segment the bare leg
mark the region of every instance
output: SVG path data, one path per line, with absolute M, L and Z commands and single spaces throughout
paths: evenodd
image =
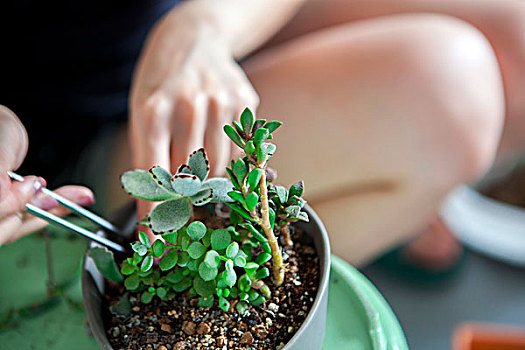
M 323 218 L 331 235 L 334 252 L 355 263 L 364 262 L 388 247 L 424 229 L 445 194 L 455 185 L 480 174 L 492 163 L 501 132 L 504 110 L 502 82 L 496 59 L 490 45 L 479 31 L 463 22 L 439 15 L 407 15 L 336 26 L 298 38 L 253 57 L 245 66 L 250 78 L 260 95 L 262 103 L 259 115 L 284 120 L 286 125 L 276 136 L 278 151 L 272 163 L 280 172 L 280 181 L 289 184 L 300 176 L 306 181 L 310 201 Z
M 477 28 L 488 39 L 496 54 L 499 63 L 504 85 L 506 106 L 506 119 L 498 156 L 503 160 L 525 150 L 525 65 L 525 2 L 520 0 L 473 0 L 453 1 L 431 0 L 398 0 L 394 1 L 384 0 L 330 0 L 324 1 L 310 0 L 301 11 L 272 41 L 272 45 L 318 30 L 341 24 L 396 14 L 419 13 L 432 13 L 448 15 L 462 20 Z

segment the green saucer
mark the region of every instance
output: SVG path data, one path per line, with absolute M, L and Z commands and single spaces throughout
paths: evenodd
M 401 350 L 408 349 L 405 337 L 397 319 L 387 303 L 371 282 L 366 279 L 360 272 L 340 258 L 332 254 L 332 265 L 330 281 L 327 324 L 324 350 L 345 350 L 349 349 L 356 350 Z
M 0 347 L 6 350 L 15 349 L 94 350 L 98 348 L 94 338 L 89 336 L 86 328 L 84 311 L 76 307 L 76 303 L 81 301 L 79 260 L 85 249 L 85 240 L 71 239 L 67 236 L 57 237 L 52 240 L 52 249 L 55 269 L 55 278 L 58 284 L 62 285 L 63 297 L 47 299 L 45 285 L 47 277 L 43 238 L 29 236 L 14 243 L 0 248 L 0 337 Z M 388 305 L 371 283 L 356 270 L 341 259 L 333 255 L 328 308 L 328 321 L 324 350 L 407 349 L 406 342 L 399 324 Z M 11 325 L 5 318 L 10 308 L 19 309 L 45 301 L 39 313 L 32 309 L 27 317 L 13 317 Z

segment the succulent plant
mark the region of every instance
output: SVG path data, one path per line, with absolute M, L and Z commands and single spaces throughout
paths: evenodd
M 184 164 L 179 167 L 175 175 L 171 175 L 168 171 L 158 166 L 154 166 L 148 170 L 131 170 L 121 175 L 121 183 L 126 192 L 134 197 L 145 200 L 162 202 L 153 209 L 141 222 L 151 228 L 154 233 L 161 234 L 167 232 L 173 232 L 183 227 L 190 220 L 192 213 L 192 206 L 202 206 L 210 202 L 217 203 L 231 201 L 227 194 L 232 188 L 231 182 L 224 178 L 213 178 L 207 179 L 209 172 L 209 163 L 204 149 L 202 148 L 189 155 L 188 164 Z

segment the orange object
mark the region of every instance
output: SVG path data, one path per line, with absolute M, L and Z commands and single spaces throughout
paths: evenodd
M 525 328 L 515 326 L 494 324 L 472 323 L 466 323 L 457 327 L 454 332 L 452 350 L 525 350 Z

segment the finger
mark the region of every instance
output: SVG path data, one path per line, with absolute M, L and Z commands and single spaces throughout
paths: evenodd
M 6 183 L 2 180 L 2 185 L 0 189 L 0 218 L 7 216 L 24 209 L 25 204 L 29 203 L 46 183 L 45 180 L 39 177 L 31 176 L 25 177 L 23 182 L 9 181 L 11 182 Z
M 189 155 L 194 151 L 204 146 L 204 136 L 206 128 L 207 116 L 207 99 L 205 95 L 201 93 L 197 93 L 194 95 L 190 95 L 180 98 L 172 121 L 173 136 L 171 142 L 171 160 L 172 168 L 171 170 L 174 174 L 180 165 L 186 163 Z
M 88 206 L 94 204 L 95 200 L 92 191 L 87 188 L 80 186 L 64 186 L 54 191 L 54 192 L 67 199 L 81 206 Z M 25 216 L 18 228 L 16 233 L 12 235 L 12 239 L 17 239 L 30 233 L 38 230 L 49 224 L 45 221 L 35 217 Z M 52 198 L 43 194 L 40 194 L 36 197 L 41 201 L 42 205 L 40 208 L 45 210 L 54 215 L 62 217 L 70 213 L 68 209 L 61 206 Z
M 9 243 L 15 240 L 20 236 L 18 233 L 19 229 L 22 224 L 23 220 L 23 216 L 21 212 L 11 215 L 7 216 L 0 220 L 0 246 L 4 244 Z
M 17 169 L 22 163 L 28 148 L 28 138 L 27 133 L 21 122 L 11 110 L 4 106 L 0 106 L 0 172 Z
M 223 130 L 223 126 L 230 123 L 233 120 L 235 111 L 231 103 L 231 97 L 225 94 L 221 94 L 215 96 L 210 99 L 205 136 L 205 146 L 210 162 L 212 176 L 218 176 L 223 175 L 225 167 L 227 166 L 230 156 L 230 146 L 229 141 Z

